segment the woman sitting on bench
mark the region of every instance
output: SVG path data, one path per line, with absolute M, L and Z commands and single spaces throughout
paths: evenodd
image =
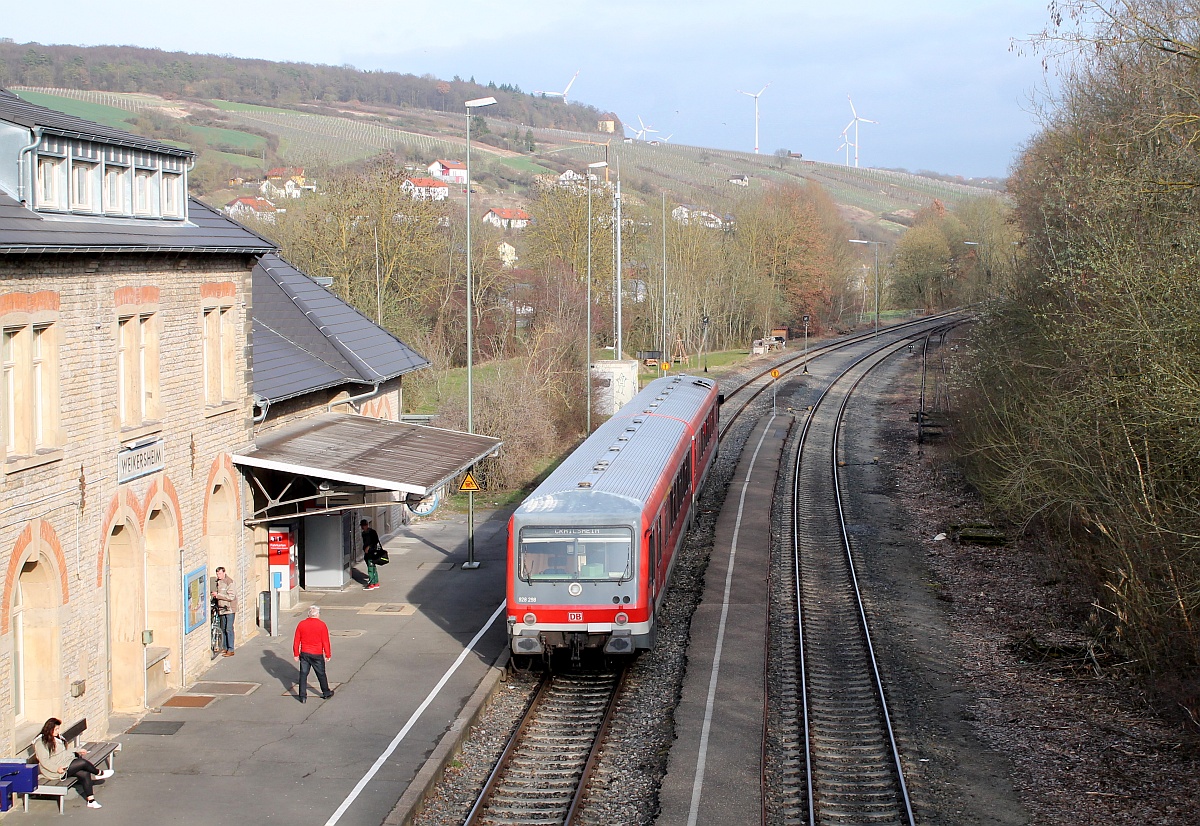
M 38 762 L 40 775 L 47 780 L 60 781 L 66 778 L 77 778 L 89 808 L 100 809 L 101 805 L 93 795 L 93 779 L 105 780 L 115 773 L 111 770 L 102 771 L 86 759 L 86 749 L 71 750 L 59 733 L 62 722 L 59 718 L 50 717 L 43 726 L 40 735 L 34 742 L 35 755 Z

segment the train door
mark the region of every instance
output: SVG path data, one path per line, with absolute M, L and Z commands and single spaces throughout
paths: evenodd
M 653 524 L 647 532 L 648 585 L 648 592 L 652 597 L 656 592 L 657 571 L 658 557 L 658 536 Z

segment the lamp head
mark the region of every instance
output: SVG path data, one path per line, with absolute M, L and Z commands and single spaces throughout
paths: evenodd
M 589 169 L 595 169 L 604 168 L 608 166 L 607 161 L 599 161 L 601 162 L 589 163 L 588 166 Z
M 497 99 L 493 97 L 487 97 L 465 101 L 465 107 L 469 109 L 492 105 L 497 103 Z

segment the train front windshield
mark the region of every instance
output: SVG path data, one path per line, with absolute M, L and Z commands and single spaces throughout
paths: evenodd
M 518 569 L 520 578 L 528 582 L 574 580 L 609 581 L 627 581 L 633 577 L 633 545 L 632 530 L 621 527 L 592 528 L 588 527 L 525 527 L 520 530 Z

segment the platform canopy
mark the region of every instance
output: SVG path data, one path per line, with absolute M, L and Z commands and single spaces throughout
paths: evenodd
M 327 413 L 294 424 L 258 439 L 252 447 L 233 455 L 233 462 L 249 475 L 267 499 L 267 507 L 257 508 L 252 523 L 302 513 L 309 514 L 383 502 L 366 503 L 367 494 L 394 493 L 393 501 L 420 501 L 468 470 L 480 460 L 498 452 L 503 442 L 493 437 L 350 414 Z

